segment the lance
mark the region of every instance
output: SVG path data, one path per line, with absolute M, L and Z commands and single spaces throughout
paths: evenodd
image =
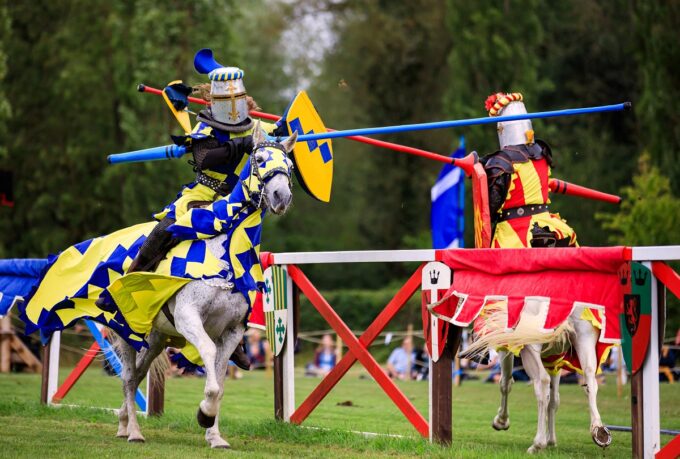
M 620 204 L 623 199 L 619 196 L 602 192 L 578 185 L 557 179 L 549 179 L 549 188 L 551 192 L 556 193 L 574 196 L 616 204 Z
M 463 169 L 466 174 L 470 174 L 476 160 L 472 155 L 459 159 L 416 148 L 356 135 L 352 135 L 345 138 L 375 146 L 422 157 L 445 163 L 450 163 Z M 160 159 L 170 159 L 182 157 L 187 151 L 185 146 L 168 145 L 133 152 L 111 155 L 107 158 L 111 164 L 146 161 Z M 621 197 L 595 190 L 558 179 L 549 179 L 549 190 L 554 193 L 576 196 L 594 200 L 617 204 L 621 203 Z M 545 117 L 545 113 L 572 112 L 579 111 L 579 113 L 568 113 L 567 115 L 590 113 L 595 113 L 599 111 L 617 111 L 629 109 L 631 106 L 630 102 L 616 105 L 604 106 L 605 110 L 596 110 L 604 107 L 595 107 L 580 109 L 563 110 L 554 112 L 540 112 L 536 114 L 538 118 Z M 250 114 L 256 117 L 275 121 L 279 120 L 280 116 L 251 109 Z M 162 90 L 140 84 L 137 91 L 160 95 L 162 95 Z M 205 105 L 209 105 L 208 101 L 199 98 L 189 97 L 189 102 Z M 492 122 L 498 122 L 500 117 L 494 118 L 477 118 L 487 123 Z M 329 132 L 344 133 L 349 131 L 336 131 L 329 128 Z M 462 120 L 457 122 L 470 122 L 475 120 Z M 299 140 L 305 136 L 298 136 Z M 564 115 L 551 115 L 555 116 L 566 116 Z
M 420 149 L 362 136 L 349 136 L 345 138 L 351 140 L 399 152 L 405 153 L 461 167 L 467 175 L 470 175 L 473 164 L 461 158 L 454 158 Z M 187 152 L 185 151 L 174 150 L 166 152 L 165 147 L 157 147 L 146 150 L 140 150 L 135 152 L 125 153 L 121 155 L 131 155 L 123 157 L 116 155 L 110 155 L 108 159 L 111 164 L 130 162 L 138 162 L 159 159 L 171 159 L 180 157 Z M 281 118 L 280 116 L 264 112 L 253 110 L 249 110 L 250 115 L 258 118 L 277 121 Z M 158 95 L 163 95 L 162 90 L 147 86 L 143 84 L 139 84 L 137 88 L 139 92 L 145 92 Z M 189 102 L 205 105 L 209 105 L 209 102 L 200 98 L 188 97 Z M 160 157 L 148 158 L 152 155 L 163 155 Z M 339 132 L 329 128 L 326 130 L 332 132 Z M 137 153 L 140 155 L 132 155 L 132 153 Z

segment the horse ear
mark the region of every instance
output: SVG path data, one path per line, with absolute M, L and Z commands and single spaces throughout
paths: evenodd
M 265 134 L 261 128 L 261 124 L 260 120 L 257 120 L 254 125 L 252 137 L 253 137 L 253 145 L 256 146 L 260 144 L 264 141 L 265 137 L 264 138 Z
M 296 142 L 297 141 L 298 133 L 296 130 L 292 135 L 282 142 L 282 145 L 284 149 L 287 153 L 290 153 L 293 149 Z

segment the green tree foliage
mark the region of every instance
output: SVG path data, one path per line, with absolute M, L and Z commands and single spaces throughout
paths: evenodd
M 607 104 L 636 99 L 638 80 L 637 66 L 631 57 L 636 37 L 631 33 L 632 13 L 627 1 L 600 2 L 593 0 L 577 0 L 569 2 L 553 2 L 541 0 L 520 3 L 491 1 L 473 2 L 450 0 L 448 4 L 447 24 L 453 41 L 449 62 L 451 77 L 448 82 L 447 109 L 452 117 L 479 117 L 485 114 L 483 103 L 487 95 L 498 91 L 523 92 L 528 112 Z M 612 192 L 628 182 L 639 146 L 635 130 L 635 114 L 627 113 L 533 121 L 537 137 L 546 140 L 554 150 L 554 176 L 605 191 Z M 609 205 L 559 196 L 553 198 L 555 207 L 575 228 L 583 245 L 600 245 L 606 243 L 606 237 L 590 216 Z M 497 135 L 489 125 L 465 130 L 470 149 L 476 149 L 482 156 L 498 149 Z
M 3 86 L 15 111 L 9 129 L 11 133 L 5 144 L 9 152 L 2 165 L 14 169 L 16 181 L 16 207 L 0 210 L 0 240 L 10 256 L 41 256 L 62 249 L 75 242 L 150 218 L 150 213 L 163 207 L 191 177 L 191 170 L 184 162 L 107 166 L 105 159 L 107 154 L 169 143 L 168 133 L 181 133 L 157 96 L 136 94 L 135 87 L 140 82 L 161 86 L 174 79 L 195 80 L 191 57 L 197 48 L 211 46 L 224 61 L 236 61 L 242 56 L 231 25 L 238 15 L 232 0 L 158 3 L 150 0 L 106 2 L 73 1 L 15 2 L 7 6 L 11 23 L 11 34 L 5 48 L 9 57 L 9 70 Z
M 441 119 L 443 115 L 442 96 L 447 84 L 446 59 L 449 47 L 448 33 L 442 20 L 446 6 L 441 2 L 420 0 L 407 2 L 383 2 L 367 1 L 337 2 L 317 1 L 312 6 L 319 11 L 334 12 L 330 33 L 334 33 L 334 44 L 327 53 L 320 77 L 313 82 L 310 93 L 326 125 L 338 129 L 411 123 Z M 404 247 L 409 236 L 429 232 L 429 189 L 440 164 L 342 139 L 333 142 L 335 170 L 332 204 L 316 203 L 299 193 L 295 197 L 295 207 L 278 225 L 276 240 L 271 242 L 271 249 L 300 250 L 395 249 Z M 315 278 L 328 287 L 337 287 L 349 282 L 353 285 L 376 286 L 385 281 L 392 266 L 357 266 L 350 270 L 315 270 Z M 430 131 L 426 133 L 407 133 L 382 137 L 384 139 L 448 154 L 453 149 L 451 133 Z
M 639 67 L 642 90 L 637 112 L 640 117 L 640 125 L 639 134 L 646 147 L 652 154 L 655 163 L 661 166 L 663 170 L 671 179 L 671 186 L 677 195 L 680 191 L 680 117 L 680 113 L 672 103 L 680 97 L 680 84 L 678 84 L 680 72 L 680 27 L 680 0 L 651 0 L 635 2 L 635 27 L 638 45 L 635 51 L 636 60 Z
M 615 213 L 603 213 L 597 214 L 597 219 L 603 222 L 603 228 L 609 232 L 609 243 L 631 246 L 652 245 L 670 245 L 678 243 L 677 233 L 678 217 L 680 213 L 680 199 L 672 193 L 669 179 L 655 166 L 651 165 L 651 158 L 648 152 L 640 156 L 638 173 L 633 177 L 632 186 L 624 187 L 621 193 L 624 199 L 619 212 Z
M 522 91 L 529 112 L 633 100 L 634 112 L 534 121 L 535 133 L 553 146 L 556 177 L 611 193 L 630 184 L 639 151 L 650 151 L 653 164 L 662 168 L 677 196 L 680 181 L 678 116 L 672 105 L 678 98 L 678 0 L 641 2 L 588 0 L 511 2 L 447 0 L 310 0 L 302 3 L 280 0 L 114 1 L 57 0 L 50 2 L 7 2 L 0 10 L 0 79 L 6 70 L 0 93 L 0 168 L 14 170 L 16 207 L 0 209 L 0 256 L 44 256 L 79 241 L 151 218 L 150 214 L 166 205 L 193 175 L 185 161 L 109 166 L 104 162 L 107 154 L 169 143 L 168 134 L 181 131 L 158 97 L 137 94 L 134 87 L 141 82 L 160 87 L 177 78 L 193 84 L 207 81 L 192 70 L 192 55 L 198 48 L 212 47 L 220 62 L 245 68 L 247 89 L 267 112 L 280 113 L 298 89 L 307 89 L 326 125 L 338 129 L 485 116 L 485 96 L 497 91 Z M 263 249 L 275 251 L 421 248 L 428 245 L 430 190 L 441 164 L 340 139 L 333 141 L 335 169 L 332 203 L 324 205 L 309 198 L 296 186 L 293 209 L 283 218 L 266 220 Z M 484 155 L 498 148 L 495 129 L 488 127 L 397 134 L 381 138 L 446 154 L 454 149 L 458 135 L 465 134 L 469 149 Z M 581 245 L 608 245 L 611 229 L 593 217 L 596 212 L 611 211 L 611 205 L 556 195 L 553 206 L 576 228 Z M 405 272 L 379 265 L 347 268 L 315 267 L 310 272 L 323 288 L 376 287 Z M 679 212 L 667 212 L 658 218 L 680 223 Z M 331 43 L 324 55 L 318 55 L 318 43 Z M 315 52 L 299 54 L 307 46 Z

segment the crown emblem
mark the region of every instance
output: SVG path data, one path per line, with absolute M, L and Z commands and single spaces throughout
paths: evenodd
M 621 267 L 618 272 L 620 279 L 620 284 L 624 286 L 627 285 L 629 276 L 630 274 L 629 270 L 629 266 L 626 264 Z
M 437 270 L 431 270 L 429 273 L 431 283 L 435 286 L 438 282 L 440 276 L 440 272 Z
M 647 280 L 648 274 L 645 270 L 641 269 L 635 269 L 633 273 L 634 280 L 636 285 L 641 286 L 645 285 Z

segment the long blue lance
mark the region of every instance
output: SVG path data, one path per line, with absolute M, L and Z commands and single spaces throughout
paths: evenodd
M 631 108 L 631 101 L 618 104 L 590 107 L 539 112 L 495 117 L 487 117 L 467 119 L 381 127 L 365 128 L 300 135 L 296 141 L 309 141 L 347 137 L 360 136 L 439 129 L 490 124 L 501 122 L 522 120 L 573 116 L 597 113 L 623 111 Z M 186 146 L 168 145 L 137 151 L 108 155 L 108 163 L 114 164 L 180 158 L 188 151 Z

